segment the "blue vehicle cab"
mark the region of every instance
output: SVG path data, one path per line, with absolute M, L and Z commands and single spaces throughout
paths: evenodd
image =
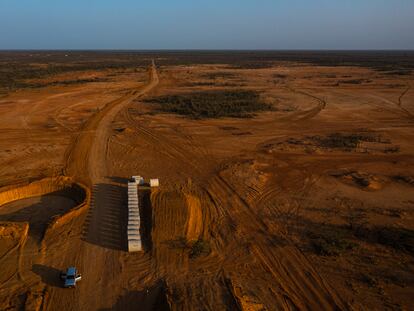
M 69 267 L 66 272 L 67 273 L 62 273 L 61 272 L 60 277 L 64 282 L 64 287 L 67 288 L 73 288 L 76 286 L 76 282 L 82 279 L 80 273 L 79 275 L 76 268 L 74 267 Z

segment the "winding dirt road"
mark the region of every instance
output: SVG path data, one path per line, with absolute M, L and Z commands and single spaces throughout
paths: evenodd
M 122 187 L 108 176 L 108 172 L 106 164 L 107 146 L 110 137 L 111 123 L 117 114 L 134 100 L 144 95 L 156 87 L 159 81 L 154 62 L 150 69 L 150 79 L 148 84 L 140 90 L 129 92 L 122 97 L 107 104 L 102 110 L 89 120 L 67 153 L 66 173 L 91 186 L 93 190 L 91 206 L 83 226 L 83 232 L 79 232 L 60 246 L 59 258 L 54 258 L 46 264 L 55 268 L 67 265 L 76 265 L 83 274 L 83 280 L 75 291 L 70 291 L 53 286 L 47 289 L 50 294 L 48 306 L 51 310 L 95 310 L 112 307 L 128 285 L 128 269 L 122 264 L 126 257 L 125 248 L 125 223 L 120 223 L 119 219 L 126 219 L 126 212 L 122 208 L 126 198 Z M 106 305 L 109 301 L 111 305 Z

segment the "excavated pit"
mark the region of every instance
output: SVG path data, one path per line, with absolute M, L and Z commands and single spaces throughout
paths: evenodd
M 75 183 L 69 178 L 63 176 L 54 178 L 47 178 L 40 180 L 21 184 L 0 189 L 0 222 L 5 223 L 27 223 L 29 226 L 29 236 L 40 242 L 44 236 L 47 230 L 51 230 L 56 227 L 61 225 L 80 214 L 87 206 L 90 196 L 89 191 L 85 186 Z
M 36 271 L 37 263 L 42 262 L 47 246 L 46 240 L 48 236 L 54 237 L 59 236 L 58 228 L 76 218 L 86 210 L 90 201 L 90 192 L 88 188 L 75 182 L 71 178 L 61 176 L 50 178 L 46 178 L 34 181 L 28 181 L 0 188 L 0 264 L 2 271 L 0 278 L 0 283 L 10 290 L 6 292 L 0 292 L 0 310 L 23 309 L 25 304 L 27 309 L 36 310 L 43 304 L 45 292 L 41 286 L 36 286 L 27 287 L 25 280 L 36 281 Z M 22 293 L 28 293 L 26 298 Z
M 69 191 L 65 190 L 61 190 L 52 193 L 36 197 L 28 198 L 15 201 L 3 205 L 0 210 L 0 222 L 18 222 L 16 223 L 26 222 L 29 224 L 29 236 L 35 238 L 36 242 L 42 239 L 48 224 L 58 215 L 62 215 L 66 213 L 76 206 L 76 201 L 71 198 Z

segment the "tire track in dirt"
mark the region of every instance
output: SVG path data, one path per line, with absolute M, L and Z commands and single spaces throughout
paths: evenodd
M 118 105 L 126 101 L 131 100 L 132 95 L 129 93 L 120 98 L 110 102 L 99 112 L 90 118 L 82 127 L 79 133 L 75 138 L 71 145 L 67 149 L 65 157 L 66 158 L 64 171 L 67 176 L 75 176 L 84 182 L 90 185 L 91 181 L 89 174 L 90 171 L 96 169 L 95 164 L 91 169 L 89 166 L 89 158 L 94 141 L 98 138 L 96 133 L 98 126 L 104 117 L 112 109 Z
M 166 161 L 176 169 L 180 171 L 182 176 L 188 175 L 197 176 L 201 176 L 205 175 L 205 172 L 211 170 L 214 164 L 217 164 L 213 157 L 212 158 L 207 148 L 198 144 L 190 135 L 185 135 L 172 126 L 174 132 L 178 135 L 173 135 L 174 139 L 172 139 L 155 128 L 152 128 L 145 118 L 136 118 L 131 112 L 131 105 L 137 105 L 137 103 L 131 103 L 130 107 L 122 112 L 122 121 L 126 122 L 127 126 L 134 130 L 131 135 L 134 135 L 139 139 L 143 140 L 150 145 L 156 148 L 158 157 L 157 161 Z
M 55 112 L 53 118 L 57 124 L 58 124 L 70 132 L 74 132 L 75 130 L 76 129 L 67 125 L 66 125 L 64 121 L 61 121 L 61 119 L 65 119 L 61 116 L 69 113 L 68 112 L 68 111 L 72 111 L 73 113 L 73 108 L 84 105 L 84 102 L 79 102 L 72 105 L 62 107 L 56 111 Z
M 158 277 L 165 278 L 171 295 L 173 310 L 193 310 L 197 309 L 216 310 L 224 310 L 229 309 L 233 310 L 233 306 L 230 302 L 232 297 L 226 286 L 224 272 L 222 267 L 223 255 L 215 251 L 215 246 L 210 254 L 196 259 L 189 257 L 188 244 L 200 237 L 210 240 L 210 223 L 215 217 L 211 218 L 210 208 L 207 208 L 208 203 L 203 193 L 192 193 L 182 190 L 159 191 L 153 192 L 151 201 L 154 209 L 154 217 L 152 261 L 153 269 L 157 273 Z M 215 244 L 215 239 L 210 241 Z
M 258 218 L 251 206 L 239 196 L 235 190 L 222 177 L 218 176 L 211 181 L 207 190 L 214 199 L 219 213 L 223 213 L 225 218 L 221 225 L 229 227 L 221 230 L 226 234 L 220 237 L 223 241 L 220 246 L 226 249 L 226 245 L 231 245 L 233 239 L 245 239 L 255 258 L 261 263 L 262 268 L 258 270 L 252 262 L 251 267 L 245 265 L 244 270 L 251 270 L 251 276 L 266 271 L 272 275 L 272 288 L 276 289 L 277 295 L 270 300 L 263 295 L 260 302 L 270 306 L 279 305 L 281 309 L 288 309 L 286 305 L 286 298 L 290 301 L 299 309 L 314 309 L 322 310 L 343 309 L 343 305 L 340 299 L 329 287 L 304 256 L 281 232 L 276 243 L 267 234 L 268 229 L 266 224 L 263 220 Z M 235 272 L 234 258 L 229 257 L 225 259 L 230 262 L 230 266 L 234 267 L 229 271 Z M 236 230 L 231 236 L 230 241 L 228 236 L 229 231 Z M 234 230 L 232 224 L 237 224 Z M 244 286 L 249 287 L 249 283 Z M 258 297 L 261 293 L 256 293 Z
M 159 152 L 170 159 L 186 165 L 184 167 L 189 167 L 199 173 L 203 172 L 199 166 L 201 162 L 199 159 L 206 156 L 206 152 L 194 152 L 195 150 L 199 151 L 199 147 L 195 146 L 193 141 L 188 139 L 188 137 L 184 137 L 179 147 L 177 143 L 172 141 L 162 134 L 149 129 L 143 124 L 144 122 L 137 121 L 131 114 L 130 110 L 126 109 L 123 114 L 123 118 L 129 126 L 136 130 L 136 135 L 151 144 L 157 147 L 158 152 Z M 184 146 L 188 147 L 190 148 L 185 148 Z
M 408 86 L 399 96 L 397 102 L 392 101 L 381 96 L 371 95 L 371 97 L 378 99 L 379 99 L 385 103 L 392 105 L 398 108 L 400 112 L 406 115 L 406 116 L 410 118 L 414 118 L 414 114 L 405 108 L 403 107 L 403 103 L 402 101 L 404 96 L 410 91 L 411 87 L 412 86 Z M 376 105 L 374 106 L 379 107 L 382 109 L 386 109 L 382 106 L 380 105 Z M 395 113 L 395 111 L 391 109 L 387 109 L 389 111 Z
M 319 103 L 315 107 L 308 110 L 302 111 L 300 111 L 296 113 L 294 113 L 288 117 L 286 117 L 290 120 L 297 121 L 301 121 L 310 119 L 318 115 L 322 110 L 326 108 L 327 104 L 327 102 L 323 99 L 309 93 L 301 90 L 297 90 L 290 87 L 287 87 L 288 90 L 294 93 L 301 94 L 309 97 L 317 101 Z
M 407 89 L 402 92 L 398 99 L 398 105 L 400 108 L 402 110 L 411 117 L 413 118 L 414 116 L 414 114 L 409 111 L 403 107 L 403 103 L 402 101 L 404 96 L 410 91 L 411 87 L 412 86 L 408 86 Z
M 152 237 L 154 245 L 152 253 L 154 269 L 158 275 L 163 276 L 167 274 L 175 274 L 179 271 L 185 272 L 188 268 L 188 256 L 185 256 L 185 252 L 184 248 L 176 247 L 181 243 L 180 238 L 185 236 L 185 227 L 187 219 L 187 211 L 182 207 L 185 207 L 185 199 L 182 193 L 177 191 L 169 192 L 156 192 L 151 195 L 151 201 L 154 207 L 154 229 L 152 233 Z

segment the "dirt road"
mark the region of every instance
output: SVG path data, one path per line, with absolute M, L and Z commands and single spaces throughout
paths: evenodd
M 113 307 L 109 305 L 105 305 L 103 301 L 115 304 L 118 297 L 122 296 L 122 290 L 128 285 L 121 283 L 129 278 L 124 275 L 129 273 L 123 263 L 126 239 L 125 233 L 126 211 L 122 210 L 125 200 L 125 190 L 109 177 L 106 165 L 106 153 L 112 121 L 118 113 L 134 100 L 142 96 L 158 85 L 158 77 L 154 62 L 150 70 L 150 82 L 141 90 L 129 92 L 119 99 L 107 104 L 105 108 L 88 121 L 68 152 L 67 173 L 93 187 L 92 203 L 83 227 L 84 231 L 79 233 L 60 246 L 60 258 L 64 254 L 65 259 L 57 258 L 49 264 L 56 268 L 68 265 L 76 265 L 83 274 L 83 279 L 79 287 L 74 291 L 66 291 L 58 287 L 50 286 L 49 290 L 50 294 L 49 309 L 54 310 L 94 310 Z M 118 219 L 125 219 L 124 223 L 119 223 Z

